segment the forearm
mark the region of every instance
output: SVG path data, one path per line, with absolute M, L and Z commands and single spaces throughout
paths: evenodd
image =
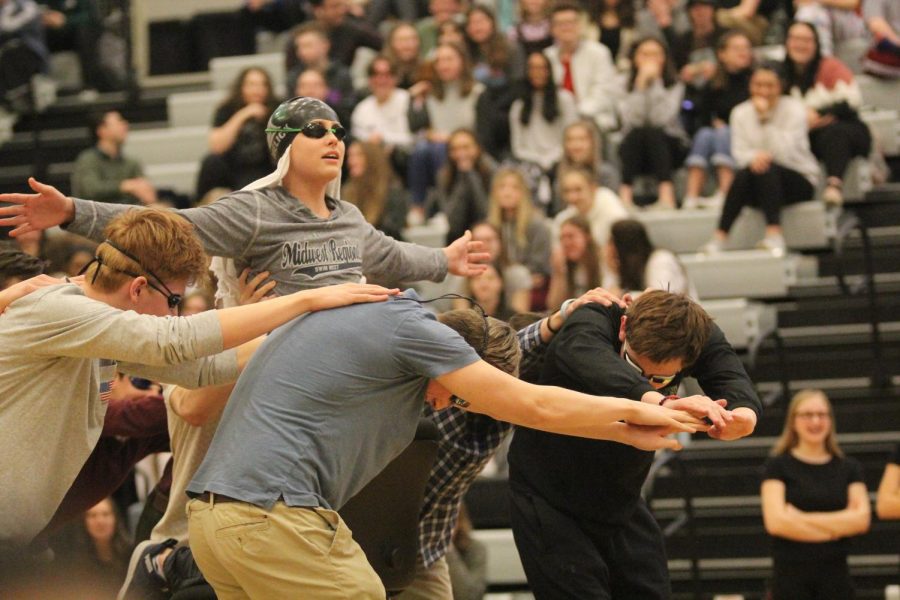
M 128 210 L 141 210 L 133 206 L 113 203 L 103 203 L 75 198 L 69 198 L 69 203 L 63 222 L 64 228 L 68 231 L 88 238 L 98 242 L 104 239 L 103 231 L 112 218 Z
M 876 38 L 887 38 L 893 40 L 898 40 L 898 35 L 883 17 L 875 17 L 869 19 L 867 22 L 869 28 Z
M 835 537 L 846 537 L 860 534 L 868 529 L 870 520 L 868 511 L 859 508 L 855 509 L 848 508 L 840 511 L 820 512 L 800 512 L 799 519 L 804 523 L 814 527 L 827 530 Z
M 877 498 L 876 507 L 878 517 L 883 520 L 891 520 L 900 519 L 900 490 L 895 490 L 892 492 L 886 490 L 884 491 L 879 491 Z
M 285 296 L 273 298 L 267 301 L 249 305 L 222 309 L 216 312 L 222 332 L 223 348 L 231 348 L 250 341 L 271 331 L 301 314 L 311 311 L 313 304 L 312 300 L 316 295 L 317 290 L 306 290 Z
M 236 140 L 243 122 L 240 111 L 221 126 L 212 129 L 209 134 L 208 143 L 210 152 L 217 154 L 222 154 L 228 151 L 234 144 Z
M 835 540 L 833 534 L 825 528 L 810 524 L 799 520 L 787 518 L 779 518 L 773 523 L 766 522 L 766 528 L 768 533 L 774 536 L 779 537 L 798 542 L 817 543 L 821 543 Z
M 846 10 L 856 10 L 860 3 L 860 0 L 819 0 L 819 3 L 825 6 Z

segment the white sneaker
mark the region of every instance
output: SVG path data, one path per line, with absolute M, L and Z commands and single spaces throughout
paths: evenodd
M 725 197 L 721 192 L 717 192 L 712 196 L 699 198 L 699 206 L 705 209 L 716 210 L 720 210 L 724 204 Z
M 786 244 L 783 235 L 779 234 L 767 235 L 757 244 L 757 249 L 768 250 L 778 254 L 783 254 L 786 250 Z
M 698 249 L 698 252 L 705 254 L 712 255 L 719 254 L 724 251 L 724 243 L 716 238 L 712 238 L 706 243 Z
M 700 198 L 696 196 L 685 196 L 682 202 L 682 209 L 687 210 L 692 210 L 700 208 Z

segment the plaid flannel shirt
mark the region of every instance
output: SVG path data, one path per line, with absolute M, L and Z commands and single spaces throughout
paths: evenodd
M 428 479 L 419 526 L 419 560 L 427 568 L 445 555 L 457 520 L 461 498 L 511 430 L 512 425 L 480 414 L 469 413 L 454 406 L 438 412 L 426 405 L 425 415 L 434 421 L 440 431 L 440 442 L 437 457 Z M 527 381 L 526 375 L 540 364 L 546 349 L 546 344 L 540 339 L 541 320 L 516 332 L 522 353 L 520 372 Z

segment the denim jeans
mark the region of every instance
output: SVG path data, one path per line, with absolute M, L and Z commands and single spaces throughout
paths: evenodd
M 731 155 L 730 136 L 730 129 L 727 125 L 719 128 L 709 127 L 704 127 L 697 131 L 694 137 L 692 147 L 686 161 L 687 167 L 697 167 L 706 168 L 711 164 L 716 167 L 728 167 L 734 170 L 735 164 Z

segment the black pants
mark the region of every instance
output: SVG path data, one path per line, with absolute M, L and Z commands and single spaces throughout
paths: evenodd
M 732 185 L 727 194 L 719 224 L 721 230 L 728 232 L 743 208 L 747 206 L 758 208 L 764 213 L 767 225 L 776 225 L 780 223 L 780 211 L 785 205 L 812 199 L 814 194 L 813 186 L 807 179 L 797 172 L 773 163 L 765 173 L 757 174 L 746 168 L 737 171 Z
M 772 592 L 772 600 L 853 600 L 854 591 L 846 559 L 837 560 L 809 562 L 787 563 L 776 561 L 774 565 Z
M 212 189 L 220 187 L 232 190 L 237 190 L 258 179 L 271 173 L 274 167 L 270 164 L 252 165 L 235 165 L 226 155 L 216 154 L 210 154 L 203 158 L 198 176 L 197 189 L 197 200 L 202 199 L 204 195 Z
M 672 181 L 672 173 L 683 161 L 686 155 L 686 150 L 680 140 L 665 133 L 661 128 L 653 127 L 639 127 L 631 130 L 623 139 L 619 148 L 619 153 L 622 166 L 622 182 L 627 185 L 631 185 L 637 176 L 643 174 L 653 175 L 659 182 Z
M 519 486 L 512 485 L 510 496 L 510 517 L 516 545 L 530 586 L 536 599 L 609 600 L 669 600 L 671 592 L 664 546 L 661 531 L 642 500 L 627 523 L 618 527 L 601 526 L 574 518 L 553 508 L 540 497 Z
M 852 158 L 859 156 L 867 156 L 870 152 L 872 141 L 871 134 L 866 124 L 856 118 L 852 120 L 841 120 L 817 129 L 812 130 L 809 135 L 811 148 L 815 156 L 824 163 L 827 176 L 843 179 L 845 171 Z

